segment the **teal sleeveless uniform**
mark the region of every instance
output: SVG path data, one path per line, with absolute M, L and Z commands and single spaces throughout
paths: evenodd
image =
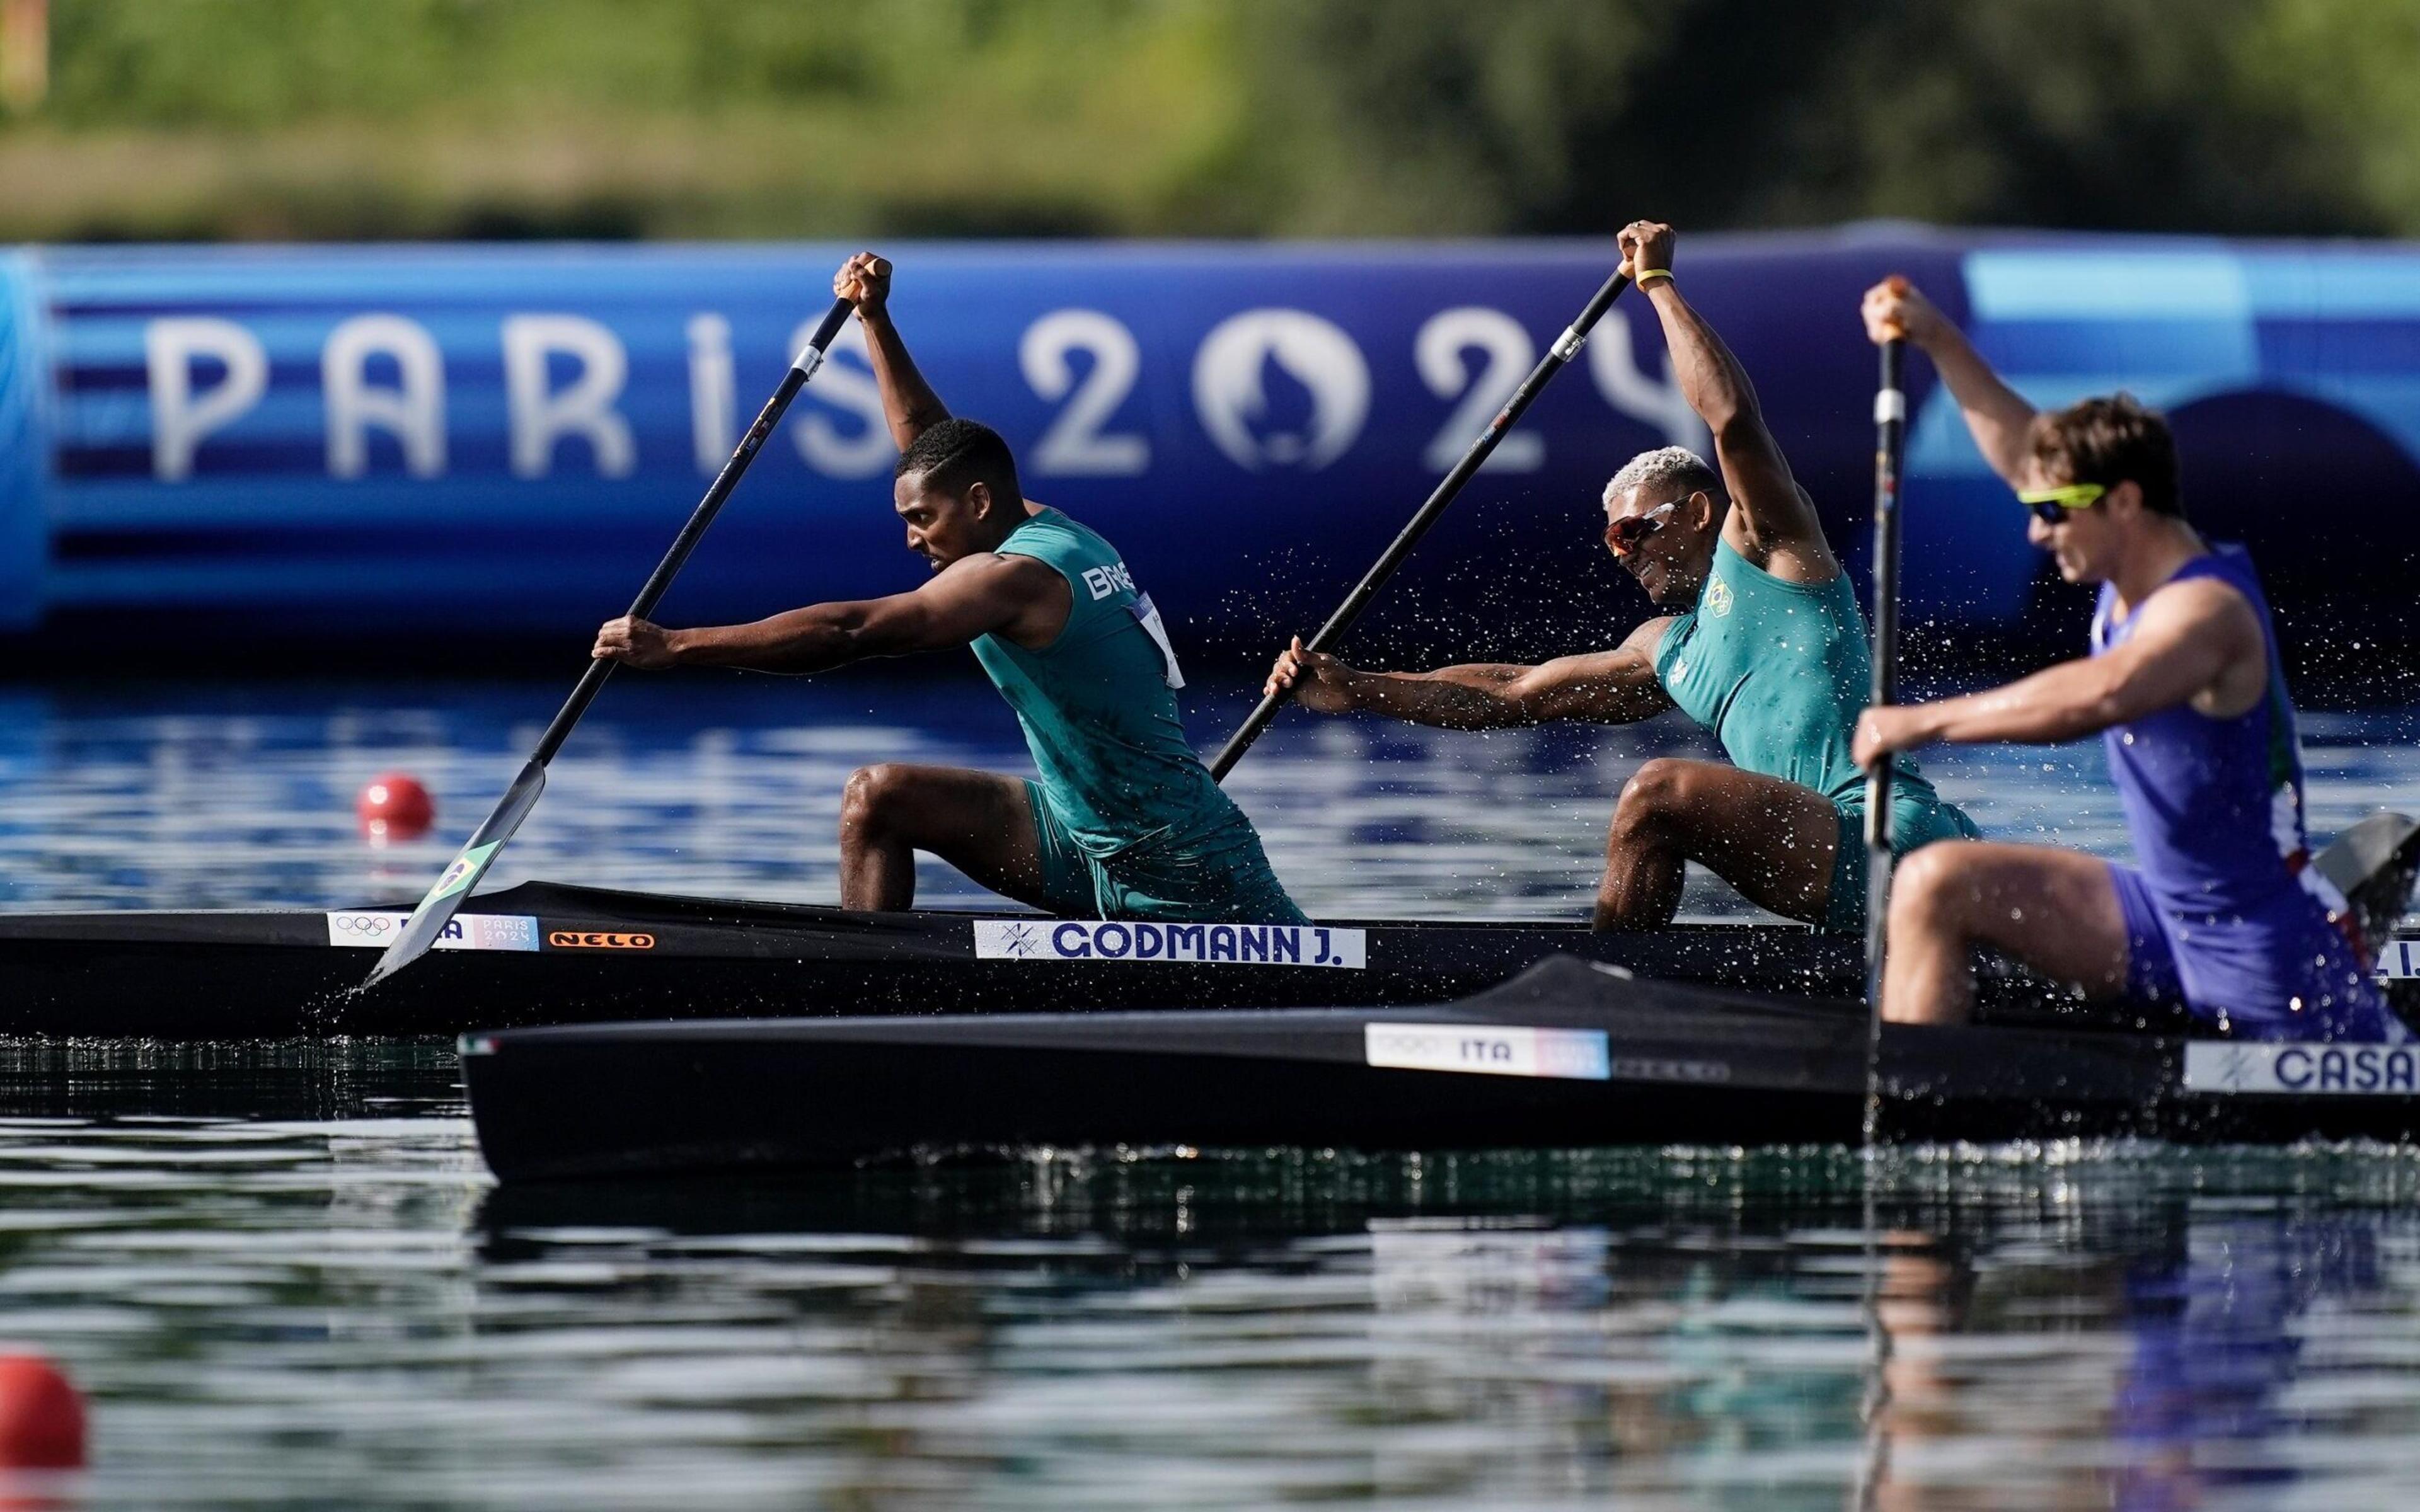
M 1186 737 L 1173 694 L 1184 683 L 1159 618 L 1109 542 L 1054 509 L 1045 508 L 1018 524 L 995 551 L 1044 562 L 1068 581 L 1072 601 L 1067 624 L 1048 646 L 1031 651 L 994 634 L 979 637 L 971 647 L 988 676 L 1016 714 L 1040 777 L 1026 788 L 1039 835 L 1046 902 L 1055 914 L 1112 919 L 1293 923 L 1308 922 L 1277 881 L 1251 824 L 1211 777 Z
M 1865 838 L 1866 775 L 1851 756 L 1854 726 L 1871 693 L 1871 660 L 1866 624 L 1845 573 L 1821 584 L 1791 583 L 1761 570 L 1718 538 L 1711 572 L 1695 608 L 1668 626 L 1657 649 L 1654 671 L 1678 707 L 1714 733 L 1735 766 L 1810 788 L 1829 800 L 1838 812 L 1838 843 L 1823 929 L 1851 932 L 1864 928 L 1867 862 Z M 1895 763 L 1892 805 L 1893 853 L 1897 856 L 1939 840 L 1981 837 L 1964 812 L 1942 800 L 1912 763 L 1902 756 Z

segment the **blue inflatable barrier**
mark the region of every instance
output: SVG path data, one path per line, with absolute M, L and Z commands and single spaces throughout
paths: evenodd
M 44 492 L 49 449 L 44 412 L 51 387 L 43 364 L 43 327 L 32 256 L 21 253 L 0 256 L 0 631 L 27 629 L 38 623 L 43 609 L 48 549 Z
M 0 263 L 0 613 L 8 628 L 206 618 L 269 643 L 337 634 L 582 635 L 626 602 L 777 378 L 849 246 L 39 249 Z M 1183 636 L 1258 649 L 1317 622 L 1609 270 L 1609 242 L 1406 245 L 896 245 L 895 315 L 923 370 L 954 410 L 997 424 L 1017 449 L 1030 495 L 1069 509 L 1114 539 Z M 1859 293 L 1887 271 L 1913 275 L 2037 403 L 2124 386 L 2178 415 L 2190 504 L 2219 534 L 2248 537 L 2273 577 L 2401 601 L 2403 522 L 2420 486 L 2420 249 L 2073 237 L 1959 236 L 1885 226 L 1819 234 L 1683 239 L 1679 278 L 1749 367 L 1775 428 L 1848 560 L 1861 563 L 1870 472 L 1873 355 L 1855 316 Z M 1537 654 L 1609 641 L 1645 609 L 1598 545 L 1602 482 L 1637 450 L 1704 439 L 1669 380 L 1652 309 L 1625 299 L 1416 558 L 1366 632 L 1409 655 Z M 672 623 L 752 618 L 803 602 L 899 590 L 921 576 L 889 507 L 892 451 L 853 324 L 664 605 Z M 2014 509 L 1919 362 L 1907 485 L 1907 584 L 1915 621 L 2007 627 L 2024 615 L 2040 567 Z

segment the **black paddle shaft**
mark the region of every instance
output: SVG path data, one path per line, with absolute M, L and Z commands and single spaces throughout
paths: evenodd
M 632 603 L 628 615 L 643 619 L 654 609 L 800 390 L 805 385 L 855 306 L 847 299 L 837 299 L 790 368 Z M 556 754 L 618 663 L 601 658 L 592 660 L 574 690 L 545 731 L 532 759 L 543 766 Z
M 1895 702 L 1899 629 L 1898 620 L 1900 542 L 1900 472 L 1905 436 L 1907 405 L 1902 384 L 1905 342 L 1893 338 L 1882 344 L 1880 378 L 1874 410 L 1877 431 L 1872 579 L 1873 588 L 1873 639 L 1871 703 L 1878 707 Z M 1878 1013 L 1891 874 L 1891 796 L 1895 762 L 1887 753 L 1876 762 L 1868 778 L 1866 836 L 1869 853 L 1867 941 L 1869 1000 Z
M 1327 652 L 1343 637 L 1545 386 L 1579 351 L 1590 332 L 1631 282 L 1618 271 L 1602 285 L 1580 314 L 1538 363 L 1363 578 L 1307 643 L 1307 650 Z M 1282 690 L 1265 696 L 1211 762 L 1213 780 L 1222 780 L 1272 720 L 1288 697 Z
M 579 683 L 498 803 L 404 923 L 363 985 L 369 987 L 411 964 L 438 942 L 456 913 L 541 796 L 548 766 L 613 671 L 613 661 L 592 657 Z M 793 400 L 817 368 L 853 306 L 843 299 L 836 300 L 691 516 L 632 604 L 629 615 L 642 618 L 654 609 Z
M 1873 704 L 1891 704 L 1900 685 L 1900 458 L 1907 448 L 1907 392 L 1899 378 L 1907 364 L 1907 340 L 1894 338 L 1883 345 L 1883 381 L 1873 394 Z M 1883 961 L 1890 933 L 1890 755 L 1883 755 L 1866 776 L 1866 1146 L 1869 1149 L 1883 1122 Z

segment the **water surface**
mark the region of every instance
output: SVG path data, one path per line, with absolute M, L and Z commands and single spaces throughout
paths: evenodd
M 442 1044 L 132 1045 L 0 1042 L 0 1336 L 53 1353 L 94 1394 L 97 1468 L 44 1489 L 94 1507 L 1267 1506 L 1837 1507 L 1873 1466 L 1881 1505 L 2406 1507 L 2420 1489 L 2420 1158 L 2380 1149 L 2190 1151 L 2127 1144 L 1894 1152 L 1870 1171 L 1855 1150 L 1656 1150 L 1376 1159 L 1325 1152 L 1039 1152 L 1016 1164 L 880 1170 L 777 1184 L 502 1192 L 484 1177 Z M 416 895 L 510 777 L 561 693 L 551 686 L 14 688 L 0 694 L 0 907 L 326 905 Z M 836 896 L 830 840 L 845 773 L 871 758 L 1023 767 L 1007 715 L 980 688 L 738 679 L 620 680 L 579 732 L 496 875 L 809 901 Z M 1706 751 L 1684 726 L 1460 736 L 1294 716 L 1251 754 L 1233 783 L 1296 897 L 1321 915 L 1580 918 L 1614 793 L 1647 755 Z M 1935 780 L 1995 833 L 2124 853 L 2095 748 L 1934 754 Z M 2409 716 L 2311 718 L 2314 815 L 2323 834 L 2411 789 L 2420 768 Z M 386 768 L 417 771 L 437 790 L 442 824 L 426 841 L 375 849 L 355 832 L 352 792 Z M 964 881 L 926 866 L 926 901 L 975 904 Z M 1686 907 L 1712 916 L 1741 906 L 1701 876 Z M 1194 711 L 1204 746 L 1243 712 L 1239 703 Z

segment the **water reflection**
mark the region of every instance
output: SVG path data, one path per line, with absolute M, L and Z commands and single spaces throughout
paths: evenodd
M 1866 1169 L 1854 1151 L 1637 1150 L 1364 1161 L 1327 1153 L 1049 1156 L 1014 1166 L 866 1172 L 782 1185 L 500 1192 L 485 1180 L 442 1045 L 318 1041 L 229 1046 L 0 1042 L 0 1335 L 54 1353 L 95 1396 L 98 1453 L 84 1504 L 156 1507 L 1241 1506 L 1325 1500 L 1391 1505 L 1839 1507 L 1869 1449 L 1859 1408 L 1878 1383 L 1885 1505 L 2413 1505 L 2420 1496 L 2420 1155 L 2393 1149 L 2184 1150 L 2118 1145 L 1890 1152 L 1867 1211 Z M 358 687 L 0 692 L 0 907 L 325 903 L 417 892 L 520 760 L 560 689 Z M 628 678 L 582 728 L 502 872 L 636 887 L 830 900 L 831 825 L 845 771 L 870 757 L 1022 764 L 1005 711 L 961 687 L 704 681 L 684 687 Z M 1702 748 L 1678 725 L 1468 737 L 1299 718 L 1283 723 L 1237 774 L 1282 873 L 1323 914 L 1500 915 L 1583 911 L 1612 794 L 1645 755 Z M 1967 751 L 1933 764 L 1943 788 L 1996 830 L 2116 851 L 2118 816 L 2090 751 Z M 2420 779 L 2407 716 L 2310 720 L 2316 826 L 2332 830 Z M 391 765 L 429 778 L 450 826 L 422 845 L 373 853 L 352 832 L 353 788 Z M 1869 1284 L 1893 1348 L 1869 1365 Z M 1229 727 L 1241 706 L 1193 711 L 1197 737 Z M 974 893 L 933 868 L 927 896 L 968 903 Z M 1730 906 L 1701 881 L 1691 909 Z
M 2025 1504 L 2105 1504 L 2150 1510 L 2235 1504 L 2249 1492 L 2274 1505 L 2299 1487 L 2328 1506 L 2405 1504 L 2414 1480 L 2397 1448 L 2415 1428 L 2412 1340 L 2405 1334 L 2412 1278 L 2381 1263 L 2386 1249 L 2409 1254 L 2416 1229 L 2407 1219 L 2344 1211 L 2328 1203 L 2197 1194 L 2155 1205 L 2124 1227 L 2125 1242 L 2012 1265 L 2007 1253 L 1958 1254 L 1953 1234 L 1900 1231 L 1885 1236 L 1879 1273 L 1883 1406 L 1868 1456 L 1882 1468 L 1869 1504 L 1887 1508 L 1988 1504 L 1965 1495 L 1978 1456 L 2042 1475 Z M 2070 1399 L 2064 1421 L 1977 1414 L 2017 1376 L 2039 1375 L 2046 1401 L 2064 1387 Z M 2032 1350 L 2008 1335 L 2039 1319 L 2042 1345 Z M 2105 1317 L 2106 1338 L 2086 1326 Z
M 885 1354 L 922 1362 L 918 1405 L 873 1414 L 920 1457 L 1016 1464 L 1044 1485 L 1147 1484 L 1166 1465 L 1181 1501 L 1209 1459 L 1242 1503 L 1311 1495 L 1544 1505 L 1640 1496 L 1714 1505 L 1838 1504 L 1864 1452 L 1857 1415 L 1868 1366 L 1857 1163 L 1843 1151 L 1756 1157 L 1673 1152 L 1370 1162 L 1313 1157 L 1037 1165 L 1010 1179 L 962 1173 L 859 1178 L 787 1191 L 491 1195 L 481 1218 L 492 1264 L 545 1263 L 574 1235 L 592 1264 L 600 1244 L 659 1288 L 678 1288 L 704 1253 L 816 1269 L 880 1246 L 899 1268 Z M 1991 1154 L 1916 1153 L 1884 1173 L 1884 1319 L 1892 1333 L 1883 1506 L 2190 1505 L 2242 1485 L 2310 1476 L 2334 1507 L 2401 1504 L 2398 1451 L 2420 1406 L 2412 1281 L 2375 1258 L 2420 1241 L 2402 1156 L 2063 1148 Z M 2396 1343 L 2348 1357 L 2351 1318 L 2380 1319 Z M 2346 1205 L 2347 1184 L 2390 1205 Z
M 1048 1156 L 1015 1165 L 872 1171 L 779 1184 L 499 1190 L 485 1183 L 458 1112 L 406 1074 L 380 1119 L 14 1118 L 0 1122 L 0 1335 L 53 1351 L 95 1393 L 101 1456 L 85 1491 L 89 1505 L 433 1507 L 1268 1505 L 1313 1500 L 1395 1505 L 1841 1506 L 1868 1449 L 1858 1408 L 1869 1386 L 1863 1167 L 1854 1151 L 1610 1151 L 1371 1160 L 1325 1153 Z M 2350 1509 L 2411 1505 L 2420 1382 L 2420 1159 L 2386 1150 L 2231 1151 L 2074 1145 L 1891 1154 L 1874 1196 L 1891 1350 L 1882 1506 L 2232 1505 L 2248 1497 Z
M 289 684 L 0 690 L 0 908 L 331 905 L 416 896 L 522 762 L 562 690 L 535 685 L 377 686 Z M 833 838 L 845 777 L 868 760 L 908 760 L 1027 770 L 1026 757 L 1007 709 L 979 685 L 732 677 L 618 681 L 551 768 L 548 794 L 491 874 L 496 886 L 541 876 L 648 889 L 817 902 L 838 897 Z M 1296 897 L 1324 917 L 1585 917 L 1600 866 L 1605 825 L 1622 781 L 1649 756 L 1714 754 L 1703 733 L 1674 716 L 1626 729 L 1555 728 L 1471 735 L 1376 722 L 1283 718 L 1229 780 Z M 2093 744 L 2051 750 L 1978 748 L 1927 753 L 1931 775 L 1993 834 L 2123 854 L 2121 822 Z M 2305 721 L 2315 829 L 2326 835 L 2420 783 L 2412 715 L 2319 716 Z M 356 834 L 351 798 L 369 776 L 394 767 L 418 773 L 437 795 L 441 824 L 427 840 L 379 851 Z M 924 861 L 919 887 L 924 900 L 967 905 L 985 897 L 951 871 Z M 1740 913 L 1746 906 L 1712 879 L 1694 873 L 1683 910 L 1699 917 Z M 1243 703 L 1206 700 L 1187 711 L 1191 732 L 1204 746 L 1241 717 Z

